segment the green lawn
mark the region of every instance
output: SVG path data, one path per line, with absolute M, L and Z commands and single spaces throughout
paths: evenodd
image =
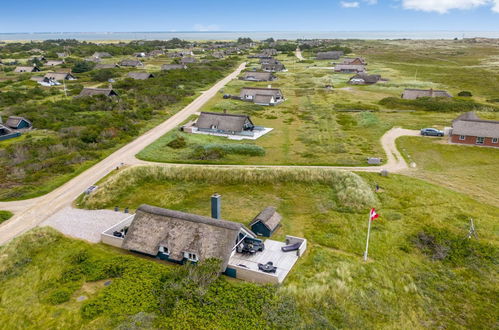
M 499 315 L 494 307 L 498 289 L 497 266 L 498 248 L 496 219 L 499 209 L 479 202 L 463 194 L 413 178 L 397 175 L 384 178 L 376 174 L 359 174 L 371 188 L 377 183 L 382 187 L 375 200 L 381 218 L 373 223 L 369 263 L 364 263 L 361 256 L 364 249 L 368 206 L 363 202 L 357 208 L 345 207 L 339 198 L 342 185 L 332 185 L 320 180 L 313 183 L 307 174 L 291 180 L 273 174 L 273 179 L 263 180 L 258 172 L 235 172 L 229 181 L 226 171 L 216 176 L 208 169 L 203 177 L 200 169 L 183 169 L 175 175 L 160 175 L 165 169 L 145 175 L 138 170 L 136 177 L 121 173 L 124 177 L 113 176 L 101 185 L 101 189 L 92 197 L 83 201 L 81 206 L 100 207 L 127 206 L 132 209 L 144 203 L 205 215 L 209 215 L 209 196 L 216 191 L 223 195 L 222 214 L 224 218 L 246 224 L 265 206 L 274 205 L 283 216 L 282 227 L 276 234 L 276 239 L 282 239 L 286 234 L 306 237 L 309 241 L 308 252 L 296 266 L 278 293 L 295 298 L 302 325 L 317 328 L 493 328 Z M 467 240 L 468 222 L 471 217 L 475 219 L 479 240 Z
M 397 144 L 403 155 L 408 161 L 414 161 L 417 165 L 417 169 L 409 171 L 409 174 L 467 194 L 481 201 L 494 205 L 499 205 L 499 181 L 493 176 L 497 169 L 499 161 L 499 150 L 495 148 L 487 148 L 471 146 L 451 145 L 445 143 L 448 139 L 431 139 L 415 137 L 403 137 L 398 139 Z

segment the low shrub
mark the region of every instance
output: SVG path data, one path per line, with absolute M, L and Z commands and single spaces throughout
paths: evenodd
M 0 223 L 1 223 L 11 218 L 14 215 L 11 212 L 7 211 L 0 211 Z
M 472 97 L 472 93 L 469 91 L 462 91 L 457 94 L 457 95 L 461 97 Z
M 166 145 L 169 147 L 175 149 L 181 149 L 186 147 L 187 145 L 187 143 L 184 137 L 182 136 L 177 136 Z
M 388 97 L 379 101 L 379 104 L 387 108 L 394 109 L 398 109 L 421 110 L 426 111 L 449 112 L 458 112 L 481 111 L 499 111 L 499 107 L 487 105 L 470 100 L 455 98 L 434 98 L 424 97 L 414 100 L 410 100 L 393 97 Z
M 250 144 L 218 144 L 212 143 L 202 146 L 197 146 L 191 155 L 191 159 L 210 160 L 220 159 L 227 155 L 231 154 L 235 154 L 253 156 L 265 156 L 265 149 L 261 146 Z

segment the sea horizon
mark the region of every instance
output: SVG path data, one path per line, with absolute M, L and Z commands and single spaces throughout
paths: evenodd
M 384 39 L 436 39 L 473 38 L 477 37 L 484 38 L 499 38 L 499 31 L 447 31 L 443 30 L 441 31 L 163 31 L 99 32 L 0 32 L 0 41 L 26 41 L 30 40 L 37 41 L 41 41 L 51 39 L 71 39 L 95 41 L 100 40 L 167 40 L 175 37 L 186 40 L 201 40 L 205 41 L 214 40 L 234 40 L 240 37 L 247 37 L 257 40 L 263 40 L 268 38 L 293 40 L 298 39 L 365 39 L 369 40 Z

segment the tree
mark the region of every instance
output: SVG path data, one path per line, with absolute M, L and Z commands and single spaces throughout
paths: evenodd
M 252 43 L 253 41 L 252 39 L 248 37 L 248 38 L 239 37 L 237 41 L 238 44 L 243 44 Z
M 472 97 L 472 93 L 469 91 L 462 91 L 458 93 L 458 96 L 463 97 Z
M 76 62 L 72 69 L 72 72 L 77 73 L 81 73 L 86 72 L 92 70 L 95 66 L 96 65 L 92 62 L 86 61 L 80 61 Z

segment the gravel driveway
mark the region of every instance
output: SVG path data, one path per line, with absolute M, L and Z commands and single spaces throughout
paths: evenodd
M 76 238 L 86 240 L 95 243 L 100 242 L 100 233 L 131 215 L 121 212 L 116 212 L 109 210 L 87 210 L 77 209 L 70 207 L 66 207 L 51 216 L 39 226 L 48 226 L 52 227 L 66 235 Z

